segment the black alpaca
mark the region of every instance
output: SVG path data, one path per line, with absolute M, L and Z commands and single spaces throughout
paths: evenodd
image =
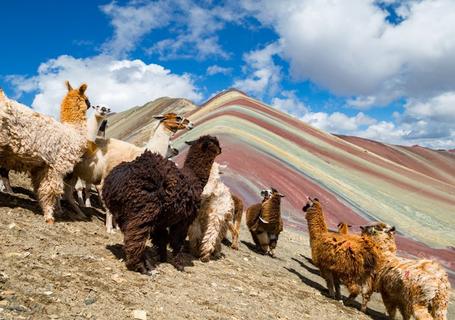
M 151 270 L 145 256 L 146 241 L 150 236 L 153 242 L 158 248 L 161 262 L 167 261 L 167 246 L 169 242 L 174 254 L 180 253 L 190 225 L 196 217 L 201 201 L 200 196 L 207 181 L 215 158 L 221 151 L 217 138 L 207 135 L 186 144 L 191 145 L 182 170 L 178 169 L 174 163 L 165 159 L 160 155 L 146 151 L 132 162 L 124 162 L 115 167 L 105 179 L 102 195 L 107 207 L 113 215 L 124 235 L 124 247 L 127 269 L 147 273 Z

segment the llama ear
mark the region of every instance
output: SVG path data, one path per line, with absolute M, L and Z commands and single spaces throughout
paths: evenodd
M 67 80 L 66 79 L 65 84 L 66 86 L 68 91 L 74 90 L 73 89 L 69 81 Z
M 337 225 L 338 229 L 342 224 L 341 222 Z
M 396 230 L 395 226 L 392 226 L 389 230 L 388 232 L 395 232 Z
M 190 141 L 185 141 L 185 144 L 190 145 L 190 146 L 196 144 L 194 143 L 198 140 L 194 140 Z
M 362 232 L 365 231 L 366 231 L 366 227 L 362 226 L 360 226 L 360 228 Z
M 282 193 L 277 193 L 278 196 L 283 198 L 286 196 L 282 194 L 280 194 Z
M 163 115 L 156 115 L 152 117 L 157 120 L 161 120 L 160 121 L 165 119 L 165 116 Z
M 78 90 L 81 95 L 85 95 L 84 94 L 87 88 L 87 84 L 83 83 L 79 88 Z
M 349 228 L 353 226 L 352 225 L 348 225 Z

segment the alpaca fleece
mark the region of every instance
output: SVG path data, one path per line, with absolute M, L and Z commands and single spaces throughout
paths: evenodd
M 126 256 L 126 264 L 129 269 L 145 273 L 148 272 L 144 255 L 146 240 L 151 236 L 153 243 L 158 246 L 161 261 L 166 261 L 168 242 L 175 253 L 179 253 L 188 232 L 189 227 L 196 217 L 200 207 L 201 194 L 206 183 L 215 157 L 222 152 L 216 137 L 203 136 L 191 144 L 183 169 L 179 170 L 173 162 L 165 159 L 160 155 L 145 151 L 141 156 L 130 162 L 123 162 L 112 170 L 110 174 L 106 177 L 102 193 L 105 203 L 115 219 L 124 235 L 124 249 Z
M 234 203 L 229 189 L 220 179 L 219 163 L 213 163 L 208 181 L 201 195 L 201 207 L 197 217 L 190 227 L 188 233 L 191 251 L 195 256 L 200 257 L 201 261 L 208 262 L 212 254 L 218 256 L 221 251 L 221 242 L 226 236 L 228 227 L 228 223 L 232 221 L 234 216 Z
M 51 118 L 40 114 L 10 99 L 0 105 L 0 166 L 7 169 L 31 173 L 32 183 L 43 211 L 46 222 L 53 223 L 53 214 L 54 206 L 58 198 L 63 192 L 63 178 L 72 171 L 74 166 L 84 154 L 86 147 L 85 126 L 71 126 L 60 123 Z M 86 106 L 82 111 L 85 115 Z
M 283 229 L 283 222 L 281 216 L 280 207 L 281 197 L 274 193 L 270 198 L 265 200 L 261 203 L 256 204 L 248 208 L 246 212 L 246 222 L 253 239 L 257 247 L 264 253 L 270 252 L 273 256 L 273 251 L 276 247 L 279 235 Z
M 243 201 L 237 196 L 232 194 L 232 198 L 234 202 L 234 214 L 233 221 L 229 222 L 228 227 L 232 237 L 232 243 L 231 248 L 237 250 L 238 250 L 239 246 L 239 237 L 240 233 L 241 221 L 243 214 L 243 207 L 244 209 Z
M 107 139 L 96 139 L 96 150 L 90 154 L 86 154 L 80 163 L 75 166 L 74 175 L 90 184 L 101 185 L 99 189 L 103 189 L 104 180 L 112 170 L 116 166 L 125 161 L 132 161 L 143 153 L 145 149 L 130 143 L 112 138 Z M 176 131 L 185 129 L 192 128 L 192 124 L 189 120 L 174 113 L 168 113 L 163 116 L 155 116 L 156 119 L 161 119 L 158 127 L 149 139 L 148 146 L 156 148 L 151 150 L 165 156 L 170 143 L 170 138 Z M 108 233 L 112 232 L 113 223 L 112 219 L 112 215 L 107 209 L 106 214 L 106 228 Z M 73 187 L 78 179 L 74 179 L 68 183 Z
M 344 284 L 347 288 L 350 294 L 349 298 L 353 299 L 359 294 L 361 289 L 365 288 L 371 283 L 374 270 L 378 264 L 379 256 L 379 249 L 372 240 L 367 237 L 351 234 L 342 234 L 329 232 L 325 221 L 321 203 L 316 199 L 304 206 L 310 237 L 310 244 L 313 264 L 321 270 L 321 275 L 326 281 L 329 293 L 332 297 L 341 298 L 340 288 L 340 284 Z M 362 311 L 365 311 L 367 298 L 363 295 Z
M 415 260 L 402 258 L 396 256 L 396 246 L 393 232 L 388 232 L 384 229 L 367 228 L 369 229 L 363 229 L 363 233 L 381 246 L 383 258 L 377 268 L 376 275 L 371 289 L 376 292 L 380 292 L 385 306 L 391 319 L 395 318 L 397 308 L 402 315 L 404 319 L 408 319 L 412 316 L 419 320 L 422 319 L 435 319 L 440 320 L 447 319 L 447 313 L 450 291 L 450 284 L 448 276 L 443 267 L 434 261 L 426 259 Z

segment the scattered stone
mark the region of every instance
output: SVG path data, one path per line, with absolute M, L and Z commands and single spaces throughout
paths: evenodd
M 0 307 L 4 307 L 7 306 L 8 302 L 7 300 L 0 300 Z
M 248 258 L 244 257 L 243 260 L 245 261 L 249 261 Z
M 53 294 L 53 292 L 51 291 L 46 291 L 44 292 L 43 293 L 43 294 L 49 296 Z
M 4 310 L 4 309 L 0 307 L 0 312 L 1 314 Z
M 139 320 L 147 320 L 147 314 L 145 310 L 133 310 L 133 318 Z
M 0 296 L 4 296 L 4 297 L 8 296 L 12 296 L 15 295 L 15 291 L 10 290 L 7 290 L 0 292 Z
M 10 230 L 16 227 L 17 225 L 14 223 L 12 223 L 8 225 L 8 229 L 10 229 Z
M 6 283 L 6 282 L 8 279 L 9 278 L 7 274 L 3 272 L 0 272 L 0 283 Z
M 111 276 L 111 279 L 117 283 L 120 283 L 125 282 L 125 279 L 120 277 L 120 275 L 119 274 L 115 274 Z
M 11 305 L 13 306 L 9 306 L 8 309 L 12 311 L 21 312 L 25 312 L 29 311 L 29 309 L 22 305 Z
M 93 304 L 97 301 L 95 297 L 87 297 L 84 301 L 85 305 L 89 305 Z

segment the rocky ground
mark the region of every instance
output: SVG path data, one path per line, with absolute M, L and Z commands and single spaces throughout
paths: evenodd
M 16 195 L 0 194 L 0 320 L 7 319 L 131 319 L 144 317 L 145 312 L 147 319 L 386 319 L 379 296 L 375 295 L 366 315 L 357 310 L 359 306 L 347 307 L 340 302 L 327 298 L 325 287 L 317 271 L 308 260 L 310 252 L 306 236 L 288 230 L 280 237 L 276 258 L 258 255 L 251 248 L 251 241 L 247 230 L 242 230 L 242 243 L 239 251 L 234 251 L 227 247 L 223 247 L 224 258 L 204 264 L 186 255 L 187 265 L 184 272 L 177 271 L 170 263 L 158 264 L 154 276 L 145 276 L 126 270 L 122 257 L 122 236 L 119 232 L 113 235 L 106 235 L 103 224 L 103 215 L 95 209 L 86 209 L 91 218 L 87 221 L 73 220 L 68 212 L 59 218 L 54 226 L 47 226 L 29 189 L 29 181 L 25 176 L 13 175 Z M 449 319 L 455 318 L 453 294 L 449 310 Z

